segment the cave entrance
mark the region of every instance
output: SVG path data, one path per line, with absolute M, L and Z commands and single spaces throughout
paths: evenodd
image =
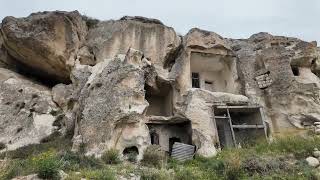
M 146 83 L 145 88 L 145 97 L 149 104 L 146 114 L 150 116 L 166 116 L 164 117 L 172 116 L 173 112 L 173 106 L 172 102 L 173 94 L 171 84 L 167 83 L 159 83 L 159 84 L 156 88 L 148 86 Z
M 132 147 L 128 147 L 123 150 L 123 155 L 125 159 L 132 162 L 136 162 L 137 158 L 138 154 L 139 156 L 139 151 L 137 147 L 135 146 L 130 146 Z
M 207 90 L 213 92 L 228 92 L 232 93 L 235 89 L 235 85 L 234 74 L 236 70 L 235 65 L 234 59 L 230 56 L 224 56 L 210 53 L 198 52 L 191 52 L 190 63 L 191 80 L 191 84 L 192 88 L 198 88 Z

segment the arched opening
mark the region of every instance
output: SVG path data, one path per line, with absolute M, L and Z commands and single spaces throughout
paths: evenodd
M 151 143 L 153 145 L 159 145 L 159 136 L 156 132 L 152 132 L 150 133 Z
M 299 76 L 300 75 L 299 68 L 295 66 L 291 66 L 292 71 L 294 76 Z
M 174 143 L 177 142 L 181 142 L 181 139 L 176 137 L 173 137 L 169 138 L 169 153 L 171 154 L 173 146 Z
M 123 150 L 123 155 L 125 159 L 131 162 L 136 162 L 138 154 L 139 154 L 139 151 L 137 147 L 135 146 L 130 146 L 132 147 L 128 147 Z

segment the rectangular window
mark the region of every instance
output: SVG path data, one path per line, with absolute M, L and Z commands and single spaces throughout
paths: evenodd
M 199 73 L 194 73 L 193 71 L 192 76 L 192 87 L 195 88 L 200 88 L 200 82 Z

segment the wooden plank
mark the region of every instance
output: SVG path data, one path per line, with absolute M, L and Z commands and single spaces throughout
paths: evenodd
M 264 129 L 265 126 L 263 125 L 234 125 L 231 127 L 239 129 L 247 129 L 251 128 L 256 129 Z
M 234 144 L 234 147 L 236 147 L 236 142 L 235 135 L 234 131 L 232 127 L 232 121 L 229 110 L 227 107 L 227 114 L 229 118 L 229 123 L 231 131 Z
M 228 117 L 224 116 L 215 116 L 216 119 L 228 119 Z
M 216 106 L 216 108 L 221 109 L 228 109 L 226 108 L 231 109 L 257 109 L 261 107 L 259 106 Z
M 260 107 L 260 113 L 262 122 L 264 126 L 265 136 L 268 141 L 268 139 L 267 128 L 265 118 L 264 114 L 265 115 L 262 107 Z

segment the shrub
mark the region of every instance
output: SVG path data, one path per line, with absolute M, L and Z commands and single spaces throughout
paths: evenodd
M 150 145 L 145 151 L 143 157 L 142 161 L 141 159 L 141 164 L 147 166 L 155 167 L 160 168 L 164 166 L 167 161 L 166 155 L 164 151 L 162 151 L 160 146 L 158 145 Z
M 115 149 L 110 149 L 106 151 L 102 156 L 103 157 L 101 157 L 104 162 L 108 164 L 116 164 L 120 163 L 119 151 Z
M 33 164 L 31 159 L 28 159 L 24 160 L 8 160 L 0 165 L 0 179 L 11 179 L 17 176 L 22 176 L 31 174 L 35 172 L 35 168 Z
M 127 160 L 131 162 L 136 162 L 137 158 L 137 153 L 135 152 L 131 152 L 126 155 L 127 156 Z
M 114 180 L 116 179 L 115 174 L 114 172 L 109 169 L 104 169 L 100 170 L 86 170 L 81 173 L 82 177 L 87 178 L 85 179 L 96 180 Z
M 36 171 L 39 177 L 45 179 L 56 179 L 58 178 L 59 170 L 60 169 L 62 164 L 61 163 L 58 158 L 55 152 L 51 151 L 47 151 L 49 152 L 45 152 L 37 156 L 32 159 L 36 167 Z
M 174 178 L 173 174 L 172 174 L 168 171 L 164 169 L 158 170 L 159 169 L 155 169 L 151 168 L 153 169 L 143 169 L 140 174 L 141 176 L 141 180 L 173 180 Z
M 64 152 L 61 157 L 64 163 L 64 169 L 69 170 L 77 170 L 80 168 L 94 168 L 92 169 L 102 168 L 103 166 L 103 165 L 102 161 L 98 159 L 93 156 L 86 156 L 82 154 L 74 152 L 68 151 L 66 152 Z
M 314 148 L 320 148 L 320 138 L 318 137 L 309 137 L 295 136 L 293 137 L 284 137 L 276 139 L 275 141 L 269 144 L 265 143 L 259 144 L 257 144 L 255 148 L 258 153 L 271 153 L 269 152 L 276 153 L 284 153 L 282 154 L 293 153 L 297 158 L 302 158 L 311 154 L 312 153 Z
M 176 170 L 175 179 L 178 180 L 189 180 L 204 179 L 203 177 L 202 179 L 202 175 L 200 170 L 189 167 L 184 167 Z M 209 179 L 213 179 L 213 177 L 212 177 Z
M 50 142 L 49 142 L 38 144 L 33 144 L 22 147 L 12 151 L 8 151 L 7 153 L 7 157 L 13 159 L 27 159 L 31 157 L 42 153 L 51 150 L 58 150 L 56 151 L 62 150 L 66 150 L 71 149 L 71 144 L 72 146 L 71 139 L 64 137 L 60 137 Z

